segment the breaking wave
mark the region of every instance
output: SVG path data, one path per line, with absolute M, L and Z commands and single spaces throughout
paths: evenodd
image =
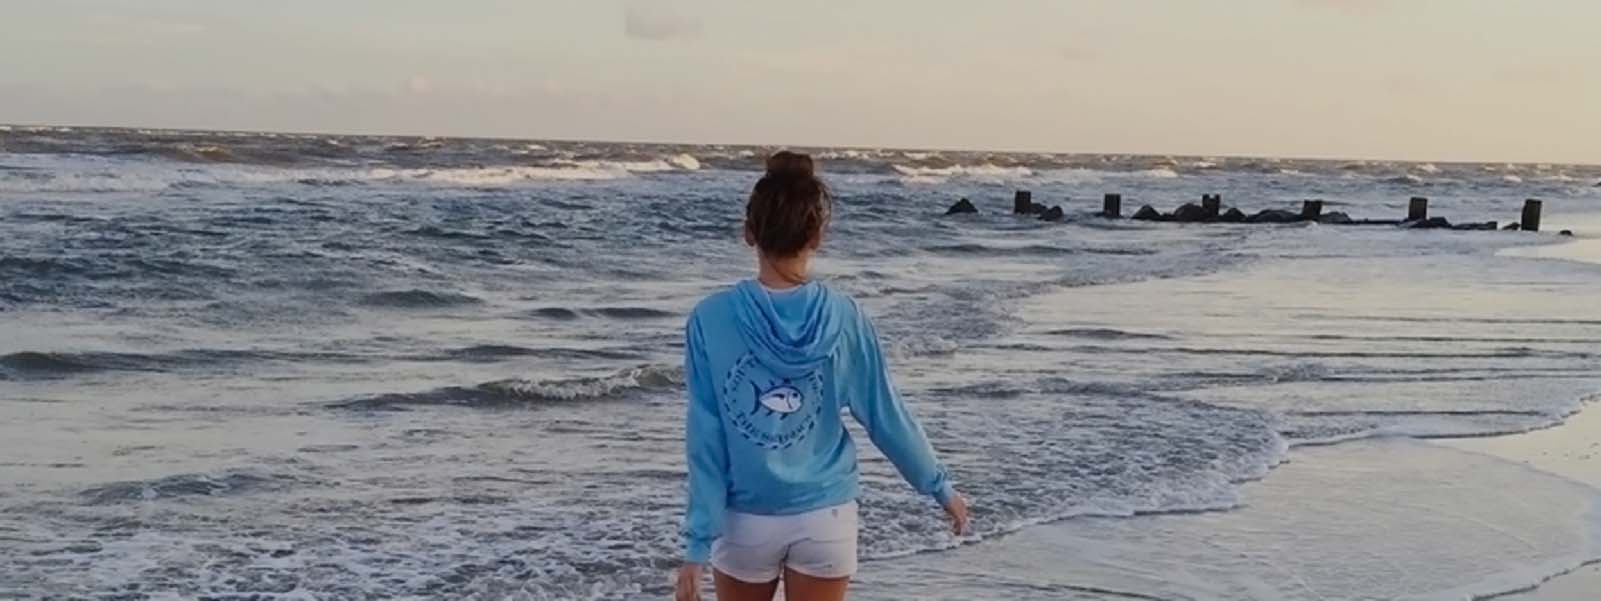
M 496 381 L 468 387 L 449 387 L 418 393 L 383 394 L 330 403 L 331 408 L 373 411 L 389 411 L 406 410 L 413 407 L 444 407 L 499 408 L 547 403 L 623 399 L 635 394 L 652 391 L 665 391 L 675 389 L 683 384 L 682 368 L 674 366 L 649 365 L 627 369 L 607 376 L 552 380 L 529 380 L 517 379 Z

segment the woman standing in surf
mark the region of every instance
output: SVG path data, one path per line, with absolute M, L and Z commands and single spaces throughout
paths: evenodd
M 689 484 L 684 565 L 678 573 L 676 593 L 678 601 L 698 600 L 702 565 L 711 563 L 719 601 L 770 601 L 782 577 L 789 601 L 841 601 L 857 565 L 858 468 L 855 445 L 846 430 L 841 412 L 847 409 L 911 485 L 943 506 L 958 534 L 967 529 L 967 504 L 953 489 L 924 434 L 895 391 L 874 326 L 853 300 L 810 279 L 809 265 L 831 216 L 832 198 L 809 156 L 785 151 L 768 158 L 766 174 L 756 184 L 747 204 L 744 238 L 758 252 L 759 274 L 705 299 L 695 308 L 686 326 L 685 374 L 689 396 L 686 436 Z

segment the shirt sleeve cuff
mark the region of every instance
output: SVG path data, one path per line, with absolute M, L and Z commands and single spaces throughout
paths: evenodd
M 948 481 L 936 490 L 932 497 L 939 503 L 941 507 L 948 505 L 951 500 L 956 497 L 957 493 L 953 486 Z
M 707 563 L 710 555 L 711 541 L 691 538 L 686 542 L 685 555 L 685 559 L 687 563 L 702 564 Z

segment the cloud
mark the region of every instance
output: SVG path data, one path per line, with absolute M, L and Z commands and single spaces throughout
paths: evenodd
M 200 23 L 174 18 L 102 11 L 90 14 L 88 20 L 96 26 L 136 35 L 177 36 L 195 34 L 206 32 L 209 27 Z
M 406 87 L 410 93 L 417 95 L 427 94 L 432 88 L 431 82 L 425 77 L 421 75 L 415 75 L 408 81 Z
M 1337 10 L 1352 13 L 1365 13 L 1375 11 L 1384 7 L 1392 2 L 1392 0 L 1298 0 L 1300 5 L 1310 7 Z
M 696 37 L 701 33 L 702 25 L 698 19 L 675 11 L 662 0 L 630 0 L 624 4 L 624 30 L 627 36 L 634 39 L 652 41 L 663 41 Z
M 1555 65 L 1515 65 L 1501 68 L 1495 71 L 1495 78 L 1503 83 L 1517 85 L 1544 86 L 1558 84 L 1572 79 L 1566 70 Z
M 1083 62 L 1092 61 L 1100 58 L 1100 54 L 1096 50 L 1079 46 L 1070 46 L 1061 47 L 1059 51 L 1061 57 L 1067 61 L 1076 62 Z

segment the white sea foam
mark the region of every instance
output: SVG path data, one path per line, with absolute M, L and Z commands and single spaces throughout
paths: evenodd
M 1501 179 L 1506 182 L 1511 183 L 1523 183 L 1524 179 L 1519 176 L 1511 174 L 1505 174 Z
M 955 165 L 947 167 L 912 167 L 896 164 L 892 168 L 901 175 L 911 177 L 942 177 L 995 178 L 1024 178 L 1034 175 L 1034 171 L 1026 167 L 1008 167 L 986 163 L 975 165 Z
M 1181 175 L 1171 168 L 1164 167 L 1135 172 L 1138 176 L 1151 178 L 1166 179 L 1178 178 Z
M 681 153 L 668 158 L 667 162 L 676 167 L 682 169 L 692 171 L 701 169 L 702 166 L 698 159 L 691 155 L 686 153 Z

